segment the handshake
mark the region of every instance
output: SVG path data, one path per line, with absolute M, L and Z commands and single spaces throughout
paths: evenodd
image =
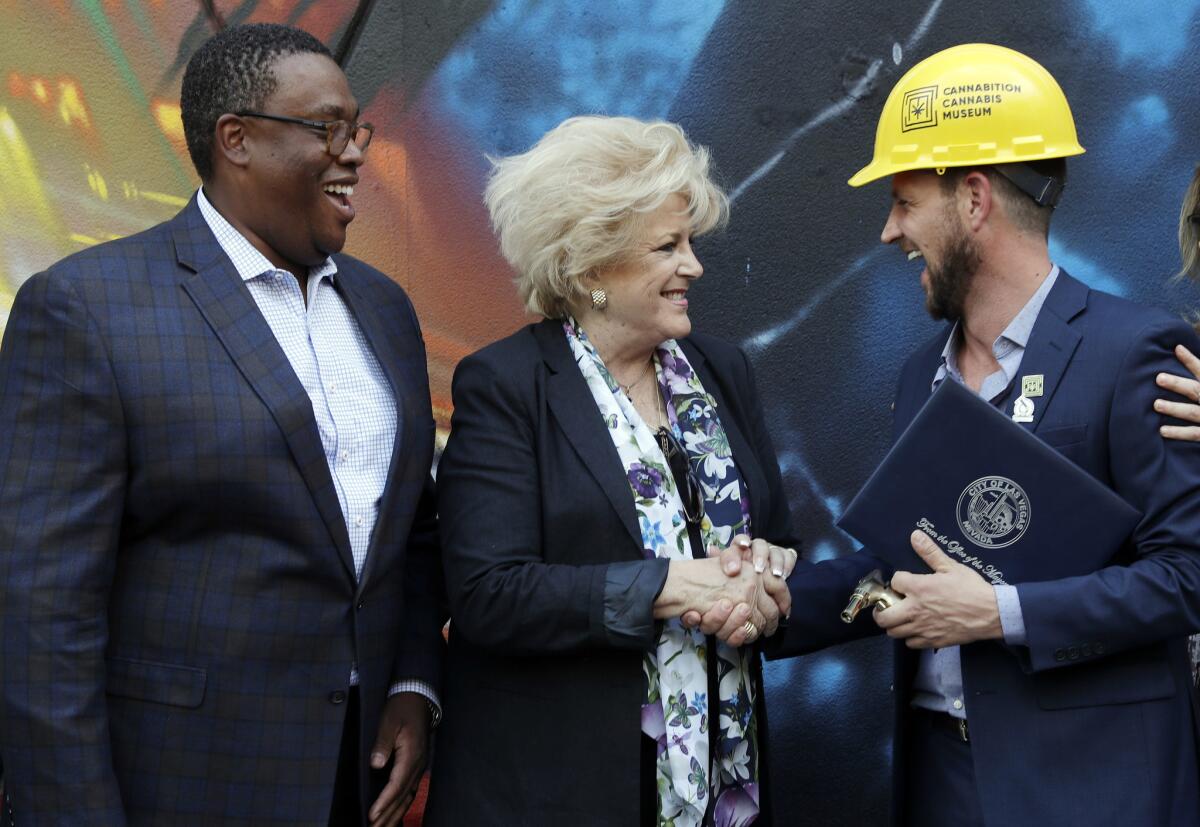
M 654 616 L 659 619 L 678 617 L 687 628 L 698 628 L 705 634 L 713 634 L 730 645 L 737 647 L 774 634 L 781 619 L 790 616 L 791 598 L 786 581 L 798 558 L 796 550 L 773 545 L 764 540 L 738 534 L 727 549 L 708 548 L 709 558 L 701 560 L 673 560 L 670 564 L 667 579 L 654 607 Z

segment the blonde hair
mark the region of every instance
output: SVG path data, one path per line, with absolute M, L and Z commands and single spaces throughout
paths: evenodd
M 562 318 L 589 294 L 583 280 L 602 266 L 620 262 L 629 253 L 637 239 L 645 216 L 659 208 L 671 195 L 678 194 L 686 199 L 692 234 L 698 236 L 728 221 L 728 197 L 710 178 L 708 149 L 691 144 L 679 125 L 662 121 L 647 122 L 627 117 L 585 116 L 569 118 L 545 134 L 531 149 L 520 155 L 489 159 L 494 166 L 484 196 L 503 255 L 517 273 L 515 281 L 527 311 L 553 318 Z
M 1177 274 L 1176 278 L 1190 277 L 1200 279 L 1200 230 L 1190 217 L 1200 208 L 1200 165 L 1198 165 L 1181 206 L 1178 229 L 1178 239 L 1182 264 L 1181 270 Z

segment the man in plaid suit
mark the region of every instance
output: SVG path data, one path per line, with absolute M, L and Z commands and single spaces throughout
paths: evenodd
M 412 800 L 437 707 L 444 613 L 430 475 L 433 433 L 424 347 L 412 307 L 402 289 L 381 273 L 339 252 L 355 211 L 350 200 L 371 135 L 340 69 L 319 40 L 287 26 L 258 25 L 229 28 L 202 46 L 187 66 L 181 99 L 186 136 L 203 187 L 177 217 L 142 233 L 78 253 L 27 280 L 17 296 L 0 352 L 0 748 L 16 824 L 396 824 Z

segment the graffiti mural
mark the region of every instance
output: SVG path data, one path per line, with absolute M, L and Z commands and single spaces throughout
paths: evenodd
M 735 203 L 729 231 L 699 244 L 707 274 L 693 292 L 693 316 L 699 328 L 742 344 L 753 360 L 807 555 L 816 560 L 851 553 L 855 545 L 832 524 L 886 448 L 893 381 L 905 355 L 937 329 L 924 313 L 917 268 L 877 242 L 889 201 L 886 182 L 853 191 L 844 182 L 871 154 L 876 116 L 891 85 L 919 59 L 957 42 L 995 41 L 1033 55 L 1057 77 L 1071 103 L 1087 154 L 1072 161 L 1070 183 L 1053 225 L 1052 255 L 1090 285 L 1182 311 L 1200 302 L 1191 284 L 1167 282 L 1176 265 L 1174 229 L 1178 205 L 1197 158 L 1192 137 L 1200 132 L 1193 90 L 1200 68 L 1198 0 L 1066 0 L 1062 3 L 820 0 L 800 4 L 783 0 L 611 0 L 605 3 L 553 0 L 338 2 L 131 0 L 0 0 L 0 25 L 7 34 L 0 56 L 0 325 L 22 280 L 63 255 L 168 218 L 196 187 L 179 124 L 178 91 L 183 67 L 197 44 L 223 24 L 267 20 L 300 24 L 321 38 L 342 61 L 376 135 L 363 176 L 349 250 L 389 273 L 410 291 L 424 324 L 439 424 L 449 423 L 449 380 L 459 358 L 525 322 L 508 272 L 496 249 L 480 199 L 489 155 L 517 152 L 567 115 L 588 112 L 670 118 L 709 148 Z M 775 804 L 791 824 L 833 824 L 880 818 L 888 806 L 890 650 L 878 639 L 768 667 Z

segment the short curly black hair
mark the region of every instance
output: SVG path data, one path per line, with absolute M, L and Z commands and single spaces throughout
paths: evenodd
M 257 23 L 229 27 L 206 41 L 192 56 L 184 73 L 181 92 L 181 112 L 187 146 L 194 166 L 201 179 L 207 181 L 213 172 L 213 149 L 216 122 L 222 115 L 248 109 L 260 109 L 278 85 L 272 68 L 279 58 L 299 53 L 314 53 L 332 57 L 327 47 L 307 31 L 279 24 Z

